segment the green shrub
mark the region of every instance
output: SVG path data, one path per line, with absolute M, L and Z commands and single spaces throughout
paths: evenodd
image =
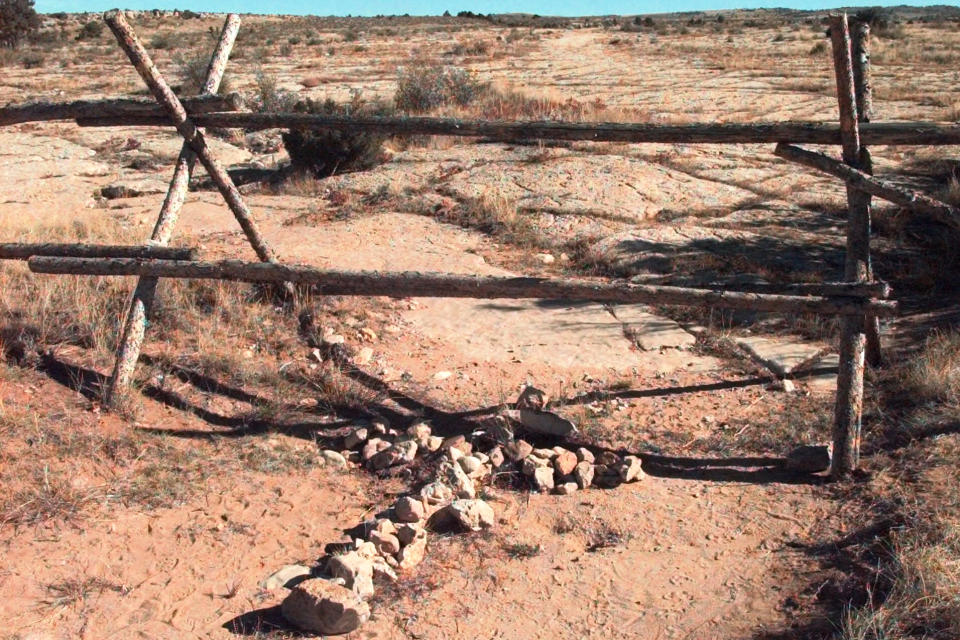
M 39 18 L 34 8 L 34 0 L 0 0 L 0 47 L 9 48 L 16 48 L 24 41 L 33 37 L 38 31 L 40 24 Z
M 104 27 L 103 23 L 97 20 L 93 20 L 83 25 L 75 39 L 79 41 L 86 40 L 95 40 L 100 38 L 103 33 Z
M 301 173 L 308 173 L 318 178 L 329 176 L 338 173 L 368 169 L 381 162 L 381 149 L 386 135 L 368 131 L 331 129 L 327 130 L 288 130 L 282 134 L 282 141 L 289 155 L 293 168 Z M 294 108 L 295 112 L 338 116 L 365 115 L 383 116 L 392 114 L 392 109 L 379 102 L 365 102 L 357 92 L 349 103 L 341 104 L 329 99 L 321 101 L 308 100 L 300 102 Z
M 461 68 L 436 65 L 426 67 L 406 69 L 401 68 L 398 74 L 397 89 L 394 100 L 397 109 L 411 113 L 422 113 L 453 104 L 466 107 L 486 90 L 487 85 L 476 80 L 467 72 Z
M 293 110 L 299 98 L 295 93 L 279 89 L 275 77 L 265 74 L 260 68 L 256 72 L 257 88 L 257 94 L 252 102 L 254 110 L 262 112 L 288 112 Z

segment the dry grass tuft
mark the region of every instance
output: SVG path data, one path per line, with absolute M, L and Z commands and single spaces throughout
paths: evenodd
M 950 330 L 935 333 L 928 337 L 922 350 L 911 361 L 904 371 L 904 387 L 913 395 L 916 400 L 930 402 L 941 402 L 955 408 L 960 404 L 960 331 Z

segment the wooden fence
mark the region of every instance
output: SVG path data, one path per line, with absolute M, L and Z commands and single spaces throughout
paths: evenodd
M 184 141 L 156 226 L 147 244 L 141 247 L 0 244 L 0 259 L 28 259 L 29 268 L 36 273 L 131 276 L 139 278 L 130 303 L 107 396 L 108 404 L 127 392 L 140 352 L 158 278 L 198 278 L 281 283 L 295 294 L 294 283 L 314 285 L 322 294 L 405 297 L 533 298 L 711 307 L 833 315 L 841 318 L 840 360 L 834 418 L 832 475 L 840 479 L 856 468 L 858 461 L 865 359 L 875 366 L 881 363 L 879 318 L 896 314 L 896 302 L 887 300 L 889 287 L 874 280 L 870 255 L 870 196 L 880 197 L 906 208 L 934 214 L 949 225 L 960 226 L 958 209 L 919 193 L 873 178 L 868 144 L 899 145 L 944 145 L 960 143 L 960 126 L 931 123 L 870 123 L 872 104 L 869 56 L 870 25 L 856 22 L 851 30 L 846 14 L 830 17 L 830 28 L 838 94 L 839 124 L 812 122 L 671 125 L 549 122 L 498 122 L 419 117 L 389 118 L 239 112 L 236 97 L 215 98 L 240 23 L 237 15 L 228 16 L 211 60 L 200 97 L 182 101 L 173 93 L 121 12 L 109 12 L 103 17 L 157 102 L 105 101 L 0 108 L 0 125 L 33 120 L 73 119 L 81 126 L 175 126 Z M 262 235 L 234 182 L 208 149 L 201 127 L 360 129 L 392 134 L 420 134 L 480 137 L 495 141 L 548 140 L 612 141 L 634 143 L 665 142 L 708 144 L 775 143 L 777 156 L 846 181 L 848 209 L 844 282 L 770 286 L 759 292 L 644 285 L 606 281 L 466 276 L 440 273 L 350 272 L 282 264 Z M 198 159 L 207 170 L 261 262 L 198 262 L 189 250 L 166 249 L 184 200 L 191 173 Z M 798 147 L 795 143 L 840 144 L 843 161 Z

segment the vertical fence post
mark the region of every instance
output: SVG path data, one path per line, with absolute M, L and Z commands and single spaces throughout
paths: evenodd
M 840 355 L 833 433 L 833 464 L 831 473 L 834 478 L 842 478 L 855 469 L 858 464 L 862 408 L 865 348 L 864 316 L 847 316 L 842 321 Z M 843 161 L 852 166 L 860 168 L 860 145 L 850 35 L 846 13 L 829 19 L 837 86 Z M 848 214 L 844 279 L 852 282 L 867 281 L 870 270 L 869 236 L 870 232 L 870 199 L 868 195 L 847 185 Z
M 147 323 L 158 282 L 158 278 L 140 277 L 138 281 L 129 305 L 126 319 L 118 345 L 115 364 L 104 401 L 107 406 L 115 406 L 119 400 L 129 389 L 140 353 Z M 184 142 L 175 166 L 173 175 L 156 224 L 150 239 L 150 244 L 164 246 L 168 244 L 188 190 L 189 181 L 196 163 L 196 156 L 188 144 Z M 240 17 L 231 13 L 226 19 L 216 47 L 210 61 L 200 95 L 217 94 L 240 24 Z
M 862 123 L 871 121 L 873 113 L 871 68 L 870 61 L 870 24 L 860 20 L 854 20 L 851 26 L 853 72 L 858 121 Z M 865 320 L 864 330 L 866 338 L 866 361 L 873 367 L 882 365 L 882 357 L 879 320 L 877 317 L 868 315 Z M 872 157 L 866 146 L 861 145 L 860 155 L 861 171 L 873 175 Z M 868 278 L 872 280 L 874 276 L 872 263 L 868 263 Z M 870 205 L 870 195 L 865 195 L 867 204 Z

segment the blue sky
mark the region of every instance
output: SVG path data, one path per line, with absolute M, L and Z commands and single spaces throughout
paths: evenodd
M 785 7 L 799 9 L 825 9 L 845 6 L 840 2 L 809 0 L 777 0 L 770 2 L 751 0 L 675 0 L 671 2 L 656 0 L 631 1 L 627 0 L 498 0 L 491 2 L 464 0 L 366 0 L 357 4 L 332 0 L 274 0 L 267 2 L 252 0 L 127 0 L 121 7 L 127 9 L 189 9 L 198 11 L 254 13 L 331 15 L 370 15 L 385 14 L 438 15 L 447 10 L 454 14 L 463 10 L 485 13 L 525 12 L 546 15 L 576 16 L 581 15 L 634 14 L 721 9 Z M 36 9 L 41 12 L 98 12 L 117 7 L 118 0 L 36 0 Z M 952 4 L 948 2 L 868 2 L 872 6 Z

